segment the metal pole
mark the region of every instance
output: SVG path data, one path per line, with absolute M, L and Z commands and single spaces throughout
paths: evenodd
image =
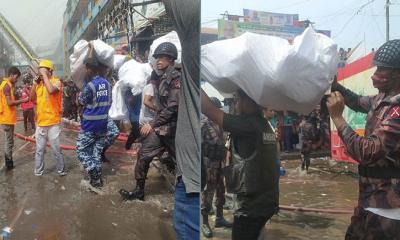
M 132 56 L 135 56 L 136 54 L 136 49 L 134 45 L 133 44 L 135 41 L 136 35 L 134 23 L 133 18 L 133 11 L 134 7 L 130 4 L 129 9 L 129 13 L 131 26 L 130 27 L 132 30 L 132 37 L 129 43 L 128 43 L 130 47 L 130 52 Z
M 130 39 L 129 35 L 130 31 L 129 27 L 129 23 L 128 18 L 129 20 L 130 11 L 128 11 L 128 15 L 126 16 L 125 20 L 126 24 L 126 31 L 127 37 L 127 41 L 129 48 L 129 52 L 131 52 L 130 43 Z M 126 0 L 125 2 L 126 6 L 125 4 L 126 8 L 130 9 L 128 8 L 130 8 L 130 4 L 129 0 Z
M 389 10 L 390 0 L 386 0 L 386 41 L 389 41 L 390 37 L 389 36 L 390 31 L 389 24 Z

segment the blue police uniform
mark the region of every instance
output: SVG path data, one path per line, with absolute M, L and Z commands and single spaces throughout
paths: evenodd
M 81 130 L 78 137 L 77 144 L 77 150 L 78 158 L 87 172 L 88 172 L 91 178 L 91 184 L 99 186 L 101 181 L 101 154 L 106 143 L 106 137 L 108 129 L 109 120 L 108 115 L 112 100 L 111 95 L 111 87 L 108 81 L 100 76 L 96 76 L 89 82 L 85 85 L 82 94 L 79 98 L 79 101 L 84 107 L 81 123 Z

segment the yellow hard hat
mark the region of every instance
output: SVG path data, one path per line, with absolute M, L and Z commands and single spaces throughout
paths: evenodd
M 51 61 L 47 59 L 42 59 L 39 64 L 39 68 L 47 68 L 51 70 L 53 70 L 53 65 L 52 61 Z

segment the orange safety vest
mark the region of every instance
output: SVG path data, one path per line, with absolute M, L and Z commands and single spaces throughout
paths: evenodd
M 63 90 L 61 81 L 56 77 L 52 77 L 50 80 L 51 83 L 56 86 L 59 86 L 59 91 L 53 94 L 49 94 L 42 80 L 35 88 L 36 96 L 36 105 L 37 103 L 36 112 L 36 121 L 38 126 L 41 127 L 56 125 L 61 123 L 62 109 L 62 94 Z
M 10 106 L 7 104 L 7 100 L 4 91 L 4 89 L 7 84 L 10 88 L 10 94 L 11 100 L 15 101 L 13 85 L 7 78 L 4 78 L 2 83 L 0 85 L 0 124 L 9 125 L 15 125 L 17 121 L 16 114 L 16 106 Z

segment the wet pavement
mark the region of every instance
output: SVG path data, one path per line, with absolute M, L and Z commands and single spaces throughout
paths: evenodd
M 98 195 L 81 186 L 84 174 L 76 157 L 76 151 L 63 151 L 68 175 L 61 177 L 57 176 L 50 148 L 45 155 L 45 171 L 43 176 L 38 177 L 33 174 L 34 164 L 33 158 L 35 147 L 34 143 L 28 143 L 15 137 L 14 159 L 15 169 L 8 172 L 1 170 L 0 175 L 0 227 L 11 226 L 14 230 L 11 235 L 11 239 L 22 240 L 61 240 L 80 239 L 84 240 L 107 239 L 120 240 L 167 239 L 175 239 L 174 231 L 172 223 L 173 205 L 173 197 L 169 184 L 154 167 L 150 169 L 146 186 L 146 201 L 123 202 L 117 192 L 122 186 L 129 189 L 133 188 L 133 167 L 136 159 L 134 155 L 126 153 L 123 142 L 117 142 L 110 150 L 120 152 L 106 154 L 112 163 L 105 163 L 103 172 L 105 183 L 103 189 L 104 195 Z M 62 144 L 75 146 L 77 133 L 66 129 L 62 134 Z M 22 125 L 19 121 L 16 132 L 26 135 L 32 135 L 33 131 L 23 134 Z M 4 141 L 3 133 L 0 133 L 0 149 L 3 149 Z M 3 165 L 3 151 L 1 152 L 1 165 Z
M 356 166 L 352 164 L 337 163 L 331 160 L 323 159 L 313 159 L 308 174 L 299 168 L 300 160 L 293 160 L 283 161 L 282 164 L 286 170 L 286 175 L 280 178 L 280 204 L 289 206 L 300 207 L 326 209 L 343 209 L 352 211 L 357 202 L 358 192 L 358 179 L 356 175 Z M 332 240 L 343 239 L 347 228 L 350 222 L 351 214 L 335 214 L 304 212 L 297 212 L 281 210 L 278 215 L 275 215 L 267 225 L 264 230 L 262 239 L 275 240 L 287 239 L 300 240 L 318 240 L 323 239 Z M 219 228 L 214 230 L 214 239 L 218 240 L 223 239 L 231 239 L 230 236 L 231 229 L 223 229 Z M 225 217 L 232 222 L 232 211 L 225 210 Z M 215 216 L 210 216 L 212 229 L 213 227 Z

